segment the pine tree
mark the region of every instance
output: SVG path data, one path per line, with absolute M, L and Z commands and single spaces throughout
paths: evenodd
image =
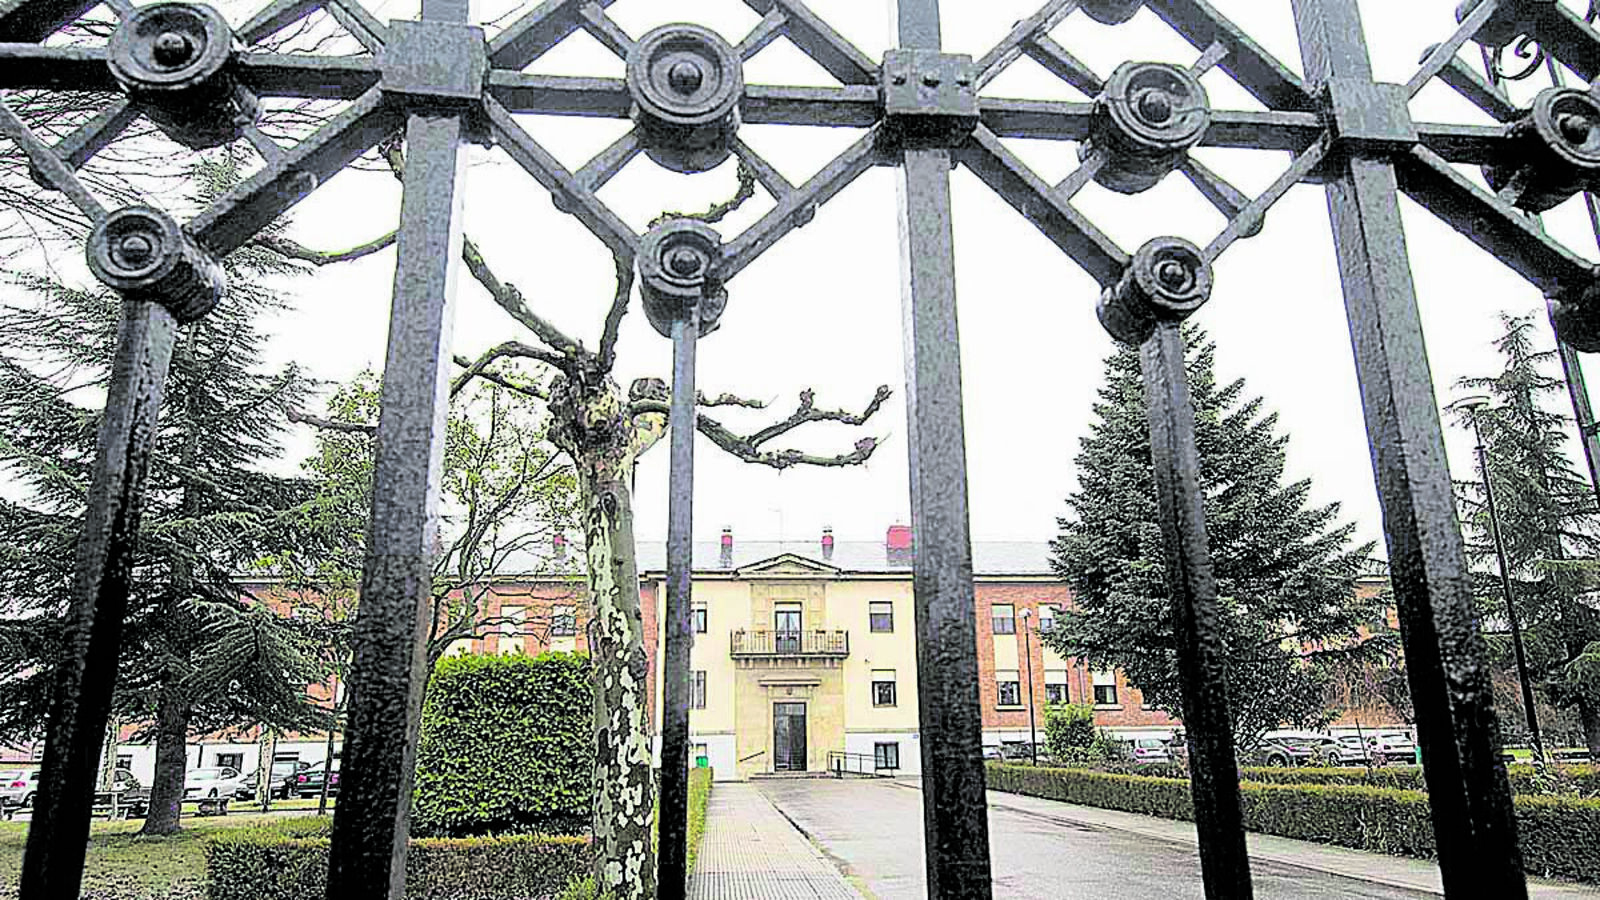
M 1184 329 L 1210 542 L 1218 584 L 1229 671 L 1229 701 L 1237 737 L 1248 746 L 1264 731 L 1286 723 L 1310 727 L 1330 717 L 1322 699 L 1336 663 L 1376 651 L 1381 640 L 1359 640 L 1358 629 L 1379 614 L 1374 604 L 1357 598 L 1354 581 L 1373 547 L 1350 545 L 1353 526 L 1336 524 L 1339 506 L 1309 507 L 1309 480 L 1283 484 L 1287 438 L 1276 433 L 1277 415 L 1262 412 L 1262 398 L 1246 398 L 1243 380 L 1218 386 L 1213 372 L 1214 346 L 1195 325 Z M 1074 603 L 1045 639 L 1061 654 L 1082 658 L 1098 668 L 1120 668 L 1149 704 L 1181 716 L 1181 694 L 1138 350 L 1124 345 L 1107 360 L 1093 425 L 1076 458 L 1080 488 L 1068 498 L 1069 515 L 1059 520 L 1061 533 L 1053 543 L 1054 567 L 1073 589 Z
M 265 473 L 260 467 L 278 454 L 287 411 L 300 403 L 312 385 L 294 366 L 268 372 L 261 363 L 265 340 L 257 321 L 281 302 L 265 280 L 294 271 L 279 255 L 247 247 L 225 260 L 231 289 L 212 314 L 179 330 L 150 465 L 122 647 L 114 714 L 132 721 L 153 722 L 157 761 L 146 833 L 177 830 L 189 733 L 260 724 L 289 729 L 321 726 L 324 716 L 307 698 L 305 685 L 322 677 L 311 637 L 246 593 L 239 576 L 305 537 L 293 514 L 311 495 L 308 481 Z M 0 583 L 7 604 L 0 655 L 0 731 L 11 737 L 36 737 L 42 729 L 52 681 L 50 666 L 68 600 L 76 541 L 94 454 L 99 409 L 116 341 L 121 300 L 106 290 L 81 290 L 40 274 L 19 276 L 20 299 L 0 309 L 0 457 L 21 495 L 0 505 L 0 557 L 7 561 Z M 238 172 L 226 157 L 214 157 L 194 169 L 201 200 L 217 195 L 237 180 Z
M 1490 394 L 1491 403 L 1476 413 L 1488 456 L 1498 515 L 1513 584 L 1513 598 L 1523 630 L 1531 678 L 1553 708 L 1576 711 L 1590 752 L 1600 754 L 1600 611 L 1594 606 L 1593 591 L 1600 586 L 1600 514 L 1592 484 L 1577 470 L 1567 452 L 1572 417 L 1557 411 L 1566 400 L 1566 383 L 1551 373 L 1558 350 L 1537 348 L 1535 317 L 1501 315 L 1504 332 L 1494 343 L 1505 364 L 1495 376 L 1461 379 L 1462 389 Z M 1458 483 L 1468 555 L 1481 577 L 1478 584 L 1487 623 L 1505 622 L 1504 603 L 1496 573 L 1497 564 L 1478 472 Z M 1509 668 L 1513 660 L 1509 639 L 1494 633 L 1489 641 L 1501 664 Z M 1523 712 L 1521 700 L 1503 705 L 1508 719 L 1521 721 Z M 1470 428 L 1469 412 L 1460 412 L 1461 423 Z

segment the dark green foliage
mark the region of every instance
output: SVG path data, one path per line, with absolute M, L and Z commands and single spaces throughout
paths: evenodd
M 1398 855 L 1433 858 L 1435 849 L 1427 795 L 1419 791 L 1343 785 L 1265 784 L 1241 783 L 1245 827 L 1250 831 Z M 1193 809 L 1188 782 L 1172 779 L 989 763 L 986 782 L 991 789 L 1171 819 L 1193 820 Z M 1530 874 L 1600 883 L 1600 800 L 1519 796 L 1515 798 L 1522 858 Z
M 440 661 L 429 684 L 418 747 L 412 827 L 415 836 L 455 836 L 511 832 L 573 833 L 587 828 L 592 811 L 593 705 L 587 657 L 555 653 L 532 657 L 523 655 L 450 657 Z
M 407 897 L 422 900 L 525 900 L 557 896 L 564 886 L 588 868 L 591 856 L 588 838 L 573 836 L 515 835 L 458 839 L 412 839 L 407 859 Z M 208 900 L 300 900 L 324 895 L 329 841 L 325 836 L 292 836 L 269 827 L 222 834 L 206 842 Z
M 302 403 L 314 385 L 293 364 L 273 371 L 263 365 L 267 338 L 258 323 L 283 305 L 271 285 L 297 267 L 252 244 L 226 258 L 229 294 L 206 318 L 178 329 L 141 503 L 143 514 L 135 546 L 114 711 L 123 721 L 155 724 L 158 761 L 147 833 L 174 831 L 183 778 L 183 746 L 188 733 L 262 724 L 286 730 L 315 730 L 327 722 L 304 688 L 323 676 L 314 635 L 245 597 L 240 578 L 266 559 L 314 539 L 296 526 L 294 511 L 312 495 L 308 482 L 266 471 L 281 448 L 289 411 Z M 0 504 L 0 587 L 10 618 L 0 623 L 0 734 L 11 740 L 37 737 L 44 723 L 74 567 L 75 549 L 95 453 L 96 435 L 120 321 L 121 300 L 106 289 L 83 290 L 42 275 L 19 274 L 0 308 L 0 464 L 14 489 Z M 192 168 L 194 199 L 207 203 L 236 183 L 242 175 L 228 156 L 215 154 Z
M 1218 385 L 1213 370 L 1214 347 L 1196 327 L 1185 328 L 1211 548 L 1221 600 L 1223 633 L 1229 665 L 1229 702 L 1238 738 L 1248 746 L 1261 732 L 1286 722 L 1309 727 L 1328 717 L 1322 701 L 1333 663 L 1376 652 L 1387 638 L 1358 643 L 1357 628 L 1378 616 L 1376 604 L 1356 598 L 1354 581 L 1372 547 L 1349 545 L 1353 526 L 1337 524 L 1338 506 L 1310 507 L 1308 481 L 1284 484 L 1286 437 L 1277 433 L 1277 415 L 1263 412 L 1263 400 L 1246 396 L 1243 381 Z M 1092 429 L 1075 460 L 1080 476 L 1053 548 L 1055 569 L 1071 585 L 1076 603 L 1056 619 L 1056 628 L 1043 640 L 1063 655 L 1084 658 L 1097 667 L 1122 669 L 1150 704 L 1181 716 L 1181 700 L 1138 352 L 1124 346 L 1109 358 Z
M 1496 505 L 1533 681 L 1552 705 L 1577 711 L 1591 752 L 1600 754 L 1600 610 L 1592 604 L 1592 593 L 1600 584 L 1600 519 L 1594 489 L 1567 452 L 1573 427 L 1569 414 L 1550 411 L 1570 408 L 1555 349 L 1538 349 L 1536 341 L 1547 342 L 1533 316 L 1501 316 L 1505 331 L 1495 344 L 1504 361 L 1504 370 L 1492 377 L 1462 379 L 1461 388 L 1490 396 L 1490 404 L 1477 412 L 1493 480 Z M 1475 465 L 1470 477 L 1457 482 L 1468 555 L 1478 573 L 1476 588 L 1485 612 L 1485 627 L 1502 668 L 1511 667 L 1512 654 L 1481 477 Z M 1525 727 L 1523 707 L 1519 697 L 1499 704 L 1500 716 L 1515 730 Z M 1460 412 L 1457 423 L 1470 428 L 1469 413 Z M 1542 722 L 1548 732 L 1555 723 Z
M 687 836 L 687 869 L 691 874 L 694 870 L 706 826 L 706 812 L 714 778 L 714 770 L 710 768 L 695 768 L 690 770 L 689 781 L 689 802 Z
M 1355 767 L 1320 768 L 1308 767 L 1248 767 L 1240 769 L 1243 780 L 1260 783 L 1353 785 L 1427 791 L 1422 768 L 1417 766 L 1388 766 L 1374 769 Z M 1549 794 L 1595 797 L 1600 796 L 1600 768 L 1592 764 L 1569 764 L 1538 769 L 1530 765 L 1508 765 L 1508 777 L 1514 793 L 1527 796 Z
M 1080 755 L 1093 744 L 1096 736 L 1093 707 L 1086 704 L 1054 704 L 1047 707 L 1045 719 L 1045 743 L 1049 755 L 1059 762 L 1066 762 L 1070 756 Z

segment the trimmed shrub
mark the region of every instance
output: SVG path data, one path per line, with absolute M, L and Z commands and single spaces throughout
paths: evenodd
M 525 900 L 554 897 L 590 867 L 589 839 L 572 836 L 513 835 L 455 839 L 418 839 L 411 841 L 407 861 L 407 897 L 431 900 Z M 321 896 L 326 888 L 328 838 L 289 836 L 271 826 L 223 833 L 206 841 L 207 900 L 293 900 Z
M 705 832 L 707 808 L 714 778 L 714 770 L 710 768 L 695 768 L 690 770 L 689 781 L 689 804 L 687 830 L 687 869 L 690 873 L 694 872 L 700 846 Z
M 1085 754 L 1095 741 L 1094 711 L 1092 705 L 1058 703 L 1047 706 L 1045 718 L 1045 746 L 1051 757 L 1058 760 L 1064 760 L 1074 756 Z
M 1422 791 L 1352 785 L 1265 784 L 1243 782 L 1241 788 L 1245 825 L 1248 830 L 1396 855 L 1432 858 L 1436 853 L 1427 797 Z M 1173 819 L 1193 820 L 1193 811 L 1188 782 L 1172 779 L 990 763 L 987 771 L 989 788 L 1078 804 Z M 1529 874 L 1600 883 L 1600 800 L 1565 797 L 1515 797 L 1522 855 Z
M 1427 791 L 1422 768 L 1417 766 L 1388 766 L 1371 770 L 1363 767 L 1245 767 L 1240 770 L 1242 779 L 1251 782 L 1277 784 L 1309 784 L 1362 786 Z M 1591 796 L 1600 795 L 1600 769 L 1591 764 L 1566 764 L 1553 767 L 1553 774 L 1541 776 L 1532 765 L 1513 765 L 1508 767 L 1508 775 L 1513 792 L 1520 795 L 1551 793 Z M 1151 771 L 1138 774 L 1165 775 L 1169 773 Z
M 418 745 L 412 821 L 412 836 L 464 836 L 508 832 L 577 833 L 588 829 L 592 812 L 592 697 L 586 656 L 551 652 L 537 657 L 522 655 L 452 657 L 441 660 L 430 679 Z

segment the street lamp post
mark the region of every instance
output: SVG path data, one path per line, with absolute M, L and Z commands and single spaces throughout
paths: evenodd
M 1466 411 L 1473 431 L 1480 473 L 1483 482 L 1492 538 L 1495 546 L 1502 591 L 1510 630 L 1526 719 L 1536 761 L 1545 759 L 1537 718 L 1534 695 L 1528 671 L 1519 620 L 1514 607 L 1512 590 L 1503 538 L 1500 529 L 1488 464 L 1486 449 L 1479 426 L 1478 413 L 1489 401 L 1489 397 L 1478 395 L 1459 399 L 1452 406 Z
M 1029 744 L 1032 764 L 1037 766 L 1037 746 L 1035 720 L 1034 687 L 1031 660 L 1031 647 L 1029 622 L 1032 611 L 1024 607 L 1020 612 L 1024 642 L 1024 655 L 1027 681 L 1026 706 L 1030 738 Z

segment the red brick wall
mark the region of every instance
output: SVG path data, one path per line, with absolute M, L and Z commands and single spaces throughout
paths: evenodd
M 1038 606 L 1047 604 L 1062 608 L 1072 605 L 1070 590 L 1063 584 L 1039 583 L 980 583 L 976 584 L 979 683 L 983 727 L 987 729 L 1026 729 L 1028 725 L 1028 706 L 1035 708 L 1035 724 L 1042 729 L 1044 718 L 1042 709 L 1045 702 L 1045 669 L 1042 645 L 1037 631 L 1039 619 Z M 1026 681 L 1029 674 L 1022 647 L 1026 644 L 1032 661 L 1033 693 L 1030 705 L 1027 685 L 1023 686 L 1024 709 L 997 709 L 992 605 L 997 603 L 1014 605 L 1020 679 Z M 1175 726 L 1178 721 L 1158 710 L 1144 710 L 1140 693 L 1129 686 L 1119 671 L 1117 678 L 1121 710 L 1096 710 L 1096 725 L 1126 728 Z M 1092 678 L 1088 667 L 1079 660 L 1069 659 L 1068 696 L 1073 703 L 1092 703 Z M 1029 609 L 1028 628 L 1031 633 L 1024 638 L 1021 611 Z

